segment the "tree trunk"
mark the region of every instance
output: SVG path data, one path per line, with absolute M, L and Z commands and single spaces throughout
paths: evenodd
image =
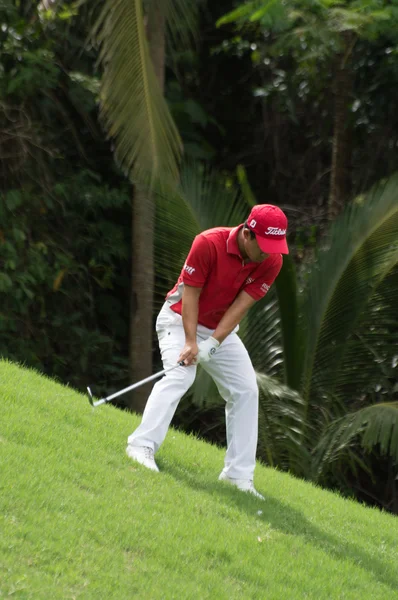
M 147 189 L 135 187 L 132 205 L 132 269 L 131 292 L 130 343 L 130 362 L 131 380 L 135 382 L 152 374 L 153 311 L 154 269 L 154 238 L 155 216 L 155 202 L 152 194 Z M 164 12 L 161 7 L 161 0 L 153 0 L 153 7 L 147 19 L 147 33 L 153 65 L 162 90 L 164 89 L 165 57 L 165 21 Z M 131 410 L 138 412 L 143 412 L 152 384 L 147 384 L 132 392 L 128 405 Z
M 351 133 L 348 121 L 348 109 L 353 87 L 353 75 L 350 57 L 356 37 L 350 32 L 345 32 L 343 36 L 345 43 L 344 51 L 338 57 L 335 71 L 333 91 L 334 95 L 334 121 L 331 174 L 328 204 L 328 211 L 329 219 L 333 220 L 343 209 L 351 190 Z

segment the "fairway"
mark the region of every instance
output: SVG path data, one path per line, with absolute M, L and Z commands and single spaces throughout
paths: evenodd
M 275 470 L 258 465 L 254 485 L 266 497 L 263 502 L 217 481 L 223 462 L 224 451 L 171 429 L 157 457 L 161 473 L 157 474 L 136 465 L 125 456 L 126 439 L 138 422 L 138 418 L 106 405 L 93 410 L 83 395 L 30 371 L 6 362 L 0 362 L 1 425 L 0 434 L 0 596 L 28 600 L 87 600 L 252 599 L 265 600 L 310 599 L 398 600 L 398 521 L 396 517 L 365 507 Z

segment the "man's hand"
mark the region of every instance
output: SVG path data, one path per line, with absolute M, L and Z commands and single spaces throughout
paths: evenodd
M 197 360 L 200 364 L 200 362 L 208 362 L 212 357 L 220 345 L 219 341 L 212 337 L 210 337 L 200 343 L 198 347 L 199 352 L 198 353 Z
M 178 362 L 184 361 L 185 366 L 189 366 L 195 364 L 198 353 L 198 346 L 196 342 L 190 343 L 186 342 L 184 347 L 179 356 Z

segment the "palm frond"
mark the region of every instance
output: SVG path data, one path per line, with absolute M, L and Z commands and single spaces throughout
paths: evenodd
M 161 4 L 166 20 L 168 32 L 168 38 L 174 47 L 179 49 L 184 48 L 191 47 L 193 42 L 198 38 L 198 21 L 200 6 L 204 0 L 161 0 L 161 2 L 156 4 Z M 150 1 L 149 5 L 150 7 L 154 4 Z
M 274 287 L 267 294 L 264 300 L 255 304 L 250 310 L 240 324 L 240 329 L 239 334 L 249 353 L 252 362 L 256 370 L 274 378 L 283 379 L 283 352 L 280 323 L 280 316 L 278 302 Z
M 177 189 L 171 189 L 164 186 L 157 188 L 155 248 L 156 264 L 156 271 L 155 290 L 157 301 L 156 308 L 159 308 L 159 302 L 173 285 L 177 279 L 189 249 L 195 236 L 202 231 L 217 226 L 233 226 L 243 222 L 250 210 L 246 205 L 245 201 L 231 181 L 199 163 L 190 163 L 184 165 L 181 172 L 180 183 Z
M 184 165 L 182 170 L 180 183 L 181 197 L 194 216 L 200 231 L 213 227 L 222 226 L 235 226 L 241 223 L 247 218 L 250 208 L 231 178 L 223 175 L 198 162 L 191 162 Z
M 284 380 L 287 385 L 292 388 L 298 390 L 300 386 L 300 379 L 302 371 L 303 345 L 303 341 L 299 321 L 300 320 L 296 270 L 293 260 L 290 255 L 285 255 L 283 259 L 283 266 L 276 280 L 275 285 L 278 297 L 278 304 L 281 323 L 281 329 L 283 341 L 284 375 Z
M 178 165 L 181 149 L 181 141 L 157 80 L 151 60 L 145 32 L 142 0 L 106 0 L 100 16 L 93 30 L 93 38 L 100 47 L 99 60 L 103 68 L 100 98 L 100 118 L 110 138 L 115 142 L 115 158 L 127 174 L 135 181 L 141 181 L 151 186 L 158 177 L 170 181 L 176 181 L 178 177 Z
M 305 403 L 298 393 L 265 374 L 257 372 L 257 380 L 260 394 L 259 399 L 260 410 L 259 423 L 259 450 L 261 458 L 271 465 L 277 465 L 282 468 L 291 470 L 298 474 L 305 474 L 310 464 L 310 456 L 307 450 L 305 427 L 303 419 L 303 408 Z
M 398 229 L 398 177 L 394 176 L 386 182 L 375 187 L 368 195 L 353 202 L 333 225 L 330 233 L 328 246 L 320 252 L 307 282 L 307 291 L 302 300 L 304 316 L 305 355 L 303 368 L 302 395 L 309 400 L 311 393 L 323 394 L 326 390 L 338 392 L 352 377 L 349 369 L 344 368 L 350 341 L 372 308 L 372 299 L 398 263 L 398 243 L 396 233 Z M 366 371 L 366 361 L 362 366 Z
M 257 203 L 255 196 L 249 182 L 247 175 L 247 171 L 243 165 L 238 165 L 236 169 L 236 173 L 237 179 L 239 183 L 242 194 L 246 201 L 248 206 L 251 207 L 255 206 Z
M 314 462 L 318 478 L 329 464 L 339 459 L 342 455 L 352 448 L 359 438 L 360 445 L 369 452 L 377 445 L 380 450 L 381 454 L 390 456 L 394 462 L 398 464 L 398 402 L 385 402 L 366 407 L 333 422 L 327 429 L 314 451 Z
M 352 403 L 352 399 L 360 398 L 364 401 L 379 401 L 391 394 L 393 386 L 388 382 L 394 378 L 393 369 L 394 358 L 397 354 L 398 313 L 397 308 L 398 284 L 398 266 L 386 277 L 369 300 L 369 309 L 362 315 L 358 325 L 347 339 L 343 357 L 338 371 L 347 371 L 346 375 L 342 373 L 336 380 L 334 388 L 337 394 L 346 398 L 347 404 Z

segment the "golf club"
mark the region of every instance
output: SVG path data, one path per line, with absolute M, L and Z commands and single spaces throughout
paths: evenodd
M 160 377 L 166 373 L 175 369 L 180 366 L 184 366 L 184 360 L 175 365 L 159 372 L 140 381 L 109 396 L 94 402 L 92 393 L 90 387 L 87 387 L 89 403 L 94 407 L 110 402 L 113 399 L 126 393 Z

